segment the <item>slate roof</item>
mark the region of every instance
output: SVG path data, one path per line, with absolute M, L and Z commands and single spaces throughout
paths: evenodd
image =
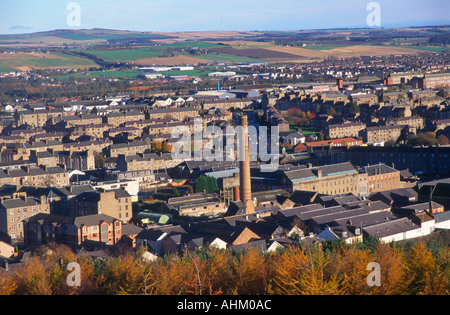
M 395 169 L 384 164 L 378 164 L 374 165 L 371 165 L 367 166 L 364 168 L 366 173 L 369 175 L 367 176 L 372 176 L 380 174 L 385 174 L 399 172 L 399 171 Z
M 40 201 L 36 198 L 32 197 L 27 197 L 26 200 L 22 198 L 6 199 L 4 199 L 1 203 L 6 209 L 13 208 L 25 207 L 29 206 L 40 205 Z
M 344 225 L 363 226 L 367 226 L 376 224 L 396 219 L 398 218 L 395 215 L 389 211 L 380 211 L 382 212 L 371 213 L 359 214 L 337 219 L 334 220 L 331 225 Z
M 393 203 L 399 205 L 409 203 L 410 201 L 414 201 L 418 199 L 418 193 L 414 189 L 410 188 L 402 188 L 398 189 L 391 190 L 378 192 L 370 196 L 369 199 L 373 201 L 376 200 L 381 200 L 387 203 Z
M 349 210 L 337 211 L 333 213 L 323 214 L 318 215 L 311 218 L 312 222 L 318 225 L 322 225 L 329 224 L 334 221 L 341 218 L 347 218 L 350 216 L 358 215 L 363 214 L 368 214 L 367 210 L 363 209 L 357 209 L 353 210 Z
M 149 240 L 151 241 L 155 241 L 159 239 L 164 233 L 173 234 L 180 234 L 187 233 L 185 229 L 181 226 L 180 225 L 176 225 L 176 226 L 155 227 L 150 229 L 145 229 L 140 232 L 136 237 L 136 238 Z
M 434 214 L 433 215 L 435 219 L 435 223 L 441 223 L 439 222 L 449 221 L 450 219 L 450 211 L 445 211 L 445 212 Z
M 262 251 L 266 251 L 267 249 L 267 247 L 266 240 L 262 239 L 263 240 L 257 240 L 238 245 L 231 245 L 230 248 L 233 252 L 239 253 L 244 251 L 250 248 L 254 248 L 258 249 Z
M 232 226 L 223 224 L 215 223 L 200 222 L 189 226 L 187 228 L 188 233 L 192 233 L 202 235 L 212 235 L 216 238 L 219 238 L 229 244 L 233 243 L 236 238 L 247 228 L 243 226 Z
M 403 207 L 398 210 L 403 211 L 414 213 L 417 213 L 425 211 L 430 211 L 430 204 L 429 202 L 425 202 L 423 203 L 419 203 L 406 206 Z M 432 201 L 432 208 L 434 209 L 443 207 L 443 206 L 437 203 Z
M 285 218 L 287 218 L 301 215 L 303 213 L 308 213 L 312 211 L 316 211 L 325 209 L 325 207 L 318 203 L 314 203 L 316 204 L 304 205 L 306 206 L 295 207 L 290 209 L 280 210 L 277 215 L 277 216 L 281 221 Z
M 318 178 L 317 171 L 322 171 L 322 177 L 331 176 L 346 173 L 352 173 L 352 172 L 356 173 L 357 171 L 353 165 L 349 162 L 341 163 L 309 168 L 304 168 L 295 170 L 285 171 L 286 176 L 292 181 L 294 182 L 298 181 Z
M 381 238 L 393 235 L 410 231 L 416 229 L 421 228 L 409 219 L 405 217 L 395 220 L 390 221 L 369 226 L 363 228 L 364 231 L 369 234 Z
M 123 224 L 122 227 L 122 235 L 136 235 L 140 233 L 140 232 L 144 229 L 140 227 L 132 224 Z
M 40 224 L 41 225 L 50 225 L 48 224 L 56 225 L 60 225 L 65 223 L 69 224 L 73 222 L 73 217 L 63 216 L 51 214 L 42 213 L 38 213 L 38 214 L 32 216 L 27 219 L 26 220 L 27 223 L 32 223 L 36 222 Z
M 75 226 L 80 227 L 84 225 L 89 226 L 98 225 L 101 221 L 105 221 L 111 224 L 112 223 L 117 220 L 116 218 L 109 216 L 105 214 L 93 214 L 95 215 L 90 215 L 75 217 L 72 222 Z

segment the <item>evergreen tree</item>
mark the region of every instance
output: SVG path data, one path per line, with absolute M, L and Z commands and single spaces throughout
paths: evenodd
M 196 193 L 205 191 L 207 193 L 211 193 L 220 191 L 219 190 L 219 189 L 216 178 L 209 176 L 204 176 L 202 175 L 196 180 L 194 185 L 195 187 L 195 191 Z

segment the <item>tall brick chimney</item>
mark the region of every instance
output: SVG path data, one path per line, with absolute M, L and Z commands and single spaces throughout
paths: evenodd
M 254 213 L 255 209 L 254 204 L 252 199 L 251 184 L 250 166 L 249 147 L 248 122 L 248 117 L 244 115 L 240 115 L 240 124 L 243 128 L 242 139 L 243 145 L 244 155 L 240 154 L 241 158 L 243 155 L 243 160 L 239 162 L 240 164 L 240 194 L 241 200 L 245 206 L 245 213 Z

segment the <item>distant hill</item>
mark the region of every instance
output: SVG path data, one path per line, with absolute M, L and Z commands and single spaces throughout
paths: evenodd
M 108 43 L 130 43 L 134 41 L 146 41 L 166 39 L 171 39 L 170 35 L 147 32 L 138 32 L 115 30 L 102 29 L 74 30 L 61 29 L 57 30 L 24 34 L 14 34 L 0 35 L 0 45 L 4 46 L 17 45 L 46 45 L 55 46 L 66 44 L 73 45 L 71 44 Z
M 337 42 L 350 39 L 363 42 L 374 40 L 414 40 L 423 38 L 427 40 L 431 37 L 436 36 L 448 35 L 450 31 L 450 25 L 433 26 L 390 28 L 347 28 L 314 30 L 258 31 L 206 31 L 184 32 L 144 32 L 96 28 L 92 29 L 61 29 L 23 34 L 10 34 L 0 35 L 0 47 L 11 46 L 19 47 L 28 46 L 52 46 L 96 44 L 143 45 L 158 42 L 169 44 L 181 41 L 224 40 L 257 39 L 263 41 L 270 39 L 276 39 L 280 40 L 284 38 L 302 40 L 320 40 L 320 42 Z

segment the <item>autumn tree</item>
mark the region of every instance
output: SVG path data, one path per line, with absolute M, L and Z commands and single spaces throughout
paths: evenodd
M 143 294 L 152 292 L 152 283 L 154 283 L 151 278 L 151 271 L 152 273 L 151 265 L 143 262 L 139 259 L 135 258 L 132 254 L 127 253 L 116 258 L 111 258 L 107 260 L 103 270 L 105 276 L 102 281 L 104 281 L 100 285 L 107 290 L 105 294 L 119 294 L 123 295 L 134 294 Z
M 430 271 L 433 266 L 434 260 L 432 255 L 425 247 L 424 243 L 420 243 L 415 245 L 411 251 L 406 257 L 404 262 L 405 276 L 405 283 L 408 288 L 406 289 L 414 294 L 418 293 L 422 290 L 425 283 L 426 276 Z
M 380 266 L 380 278 L 381 286 L 377 287 L 377 286 L 372 287 L 371 292 L 372 294 L 383 295 L 396 295 L 404 293 L 403 281 L 405 274 L 403 266 L 404 264 L 404 256 L 401 249 L 390 245 L 392 244 L 379 243 L 373 251 L 372 258 L 372 262 L 377 262 Z
M 304 271 L 309 262 L 308 257 L 301 247 L 290 247 L 288 250 L 284 251 L 282 255 L 275 261 L 275 272 L 270 293 L 284 295 L 300 295 L 303 291 L 301 280 Z
M 268 279 L 268 268 L 263 255 L 260 249 L 253 247 L 249 247 L 239 255 L 233 262 L 233 266 L 235 277 L 235 282 L 234 293 L 240 295 L 247 295 L 252 294 L 257 295 L 266 294 L 267 283 Z
M 154 152 L 161 152 L 162 150 L 162 142 L 158 141 L 154 142 L 152 142 L 151 145 L 151 151 Z
M 207 283 L 209 289 L 213 292 L 221 292 L 224 294 L 231 294 L 230 289 L 233 288 L 234 280 L 234 275 L 232 267 L 233 261 L 233 257 L 227 251 L 212 247 L 205 253 L 206 257 L 204 259 L 207 261 L 206 270 L 205 270 L 208 276 Z
M 10 295 L 14 294 L 18 286 L 14 278 L 14 274 L 8 271 L 6 271 L 0 270 L 0 296 L 5 295 Z
M 355 245 L 343 246 L 330 257 L 332 262 L 330 265 L 331 269 L 331 273 L 336 275 L 337 279 L 339 279 L 339 292 L 347 294 L 367 294 L 370 292 L 370 288 L 367 284 L 367 277 L 370 271 L 367 270 L 368 264 L 373 261 L 368 250 L 360 249 Z
M 54 293 L 51 286 L 51 282 L 44 264 L 38 257 L 35 256 L 28 259 L 23 265 L 16 269 L 14 276 L 14 280 L 18 288 L 15 290 L 15 294 L 20 295 L 50 295 Z

